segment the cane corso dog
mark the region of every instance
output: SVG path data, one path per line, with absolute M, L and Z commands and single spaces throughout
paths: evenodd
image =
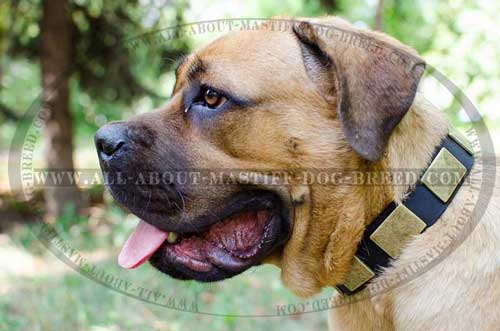
M 465 138 L 452 133 L 445 115 L 423 97 L 419 84 L 426 67 L 424 60 L 411 48 L 381 33 L 359 29 L 339 18 L 329 17 L 317 19 L 280 19 L 264 22 L 255 28 L 232 31 L 183 59 L 178 67 L 171 100 L 160 109 L 106 125 L 97 132 L 95 139 L 101 166 L 108 179 L 107 186 L 115 200 L 142 219 L 118 256 L 121 267 L 133 268 L 148 260 L 152 266 L 172 277 L 206 282 L 223 280 L 265 262 L 280 267 L 282 283 L 297 295 L 306 298 L 329 286 L 336 286 L 335 298 L 373 293 L 348 305 L 330 308 L 330 329 L 335 330 L 496 330 L 500 329 L 500 213 L 498 199 L 492 198 L 484 215 L 465 240 L 438 263 L 421 272 L 439 252 L 453 246 L 453 229 L 467 227 L 467 206 L 473 207 L 477 199 L 468 180 L 478 166 Z M 435 183 L 436 167 L 452 169 L 451 184 Z M 395 183 L 394 169 L 414 170 L 408 180 Z M 323 169 L 329 175 L 327 184 L 317 177 Z M 385 182 L 368 182 L 366 178 L 391 178 Z M 391 289 L 393 279 L 409 278 Z

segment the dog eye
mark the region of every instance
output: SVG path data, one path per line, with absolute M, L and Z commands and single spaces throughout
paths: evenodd
M 226 100 L 226 98 L 218 92 L 214 90 L 211 88 L 206 88 L 203 92 L 203 100 L 206 106 L 210 108 L 216 108 L 222 105 Z

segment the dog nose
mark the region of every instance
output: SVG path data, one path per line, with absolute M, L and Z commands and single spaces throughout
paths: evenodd
M 95 142 L 99 157 L 110 157 L 119 150 L 125 145 L 127 140 L 125 127 L 119 122 L 115 122 L 106 125 L 102 127 L 96 132 L 95 137 Z

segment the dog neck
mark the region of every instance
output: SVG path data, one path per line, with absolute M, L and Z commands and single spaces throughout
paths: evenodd
M 365 191 L 364 207 L 365 225 L 370 224 L 390 202 L 401 203 L 408 194 L 412 191 L 420 176 L 429 164 L 435 149 L 448 132 L 449 124 L 443 114 L 421 94 L 417 93 L 411 108 L 393 132 L 386 150 L 384 157 L 380 162 L 366 164 L 365 173 L 375 174 L 379 176 L 392 170 L 399 170 L 410 169 L 418 175 L 399 185 L 368 185 Z
M 333 286 L 342 282 L 352 269 L 352 260 L 366 228 L 391 202 L 401 203 L 419 179 L 417 175 L 413 182 L 409 182 L 404 185 L 319 185 L 311 187 L 311 203 L 303 206 L 303 212 L 296 212 L 294 231 L 295 235 L 291 239 L 282 252 L 280 266 L 282 270 L 282 279 L 284 284 L 298 295 L 306 297 L 318 292 L 325 286 Z M 393 132 L 384 157 L 380 162 L 372 163 L 352 155 L 340 158 L 345 169 L 354 169 L 358 172 L 375 174 L 386 172 L 392 169 L 418 169 L 421 174 L 426 169 L 436 148 L 448 132 L 448 123 L 440 111 L 421 96 L 417 94 L 409 111 Z M 331 161 L 326 154 L 324 161 L 334 168 L 338 168 L 339 157 Z M 322 215 L 328 215 L 332 218 L 330 222 L 321 219 Z M 326 242 L 326 246 L 311 243 L 321 243 Z M 329 150 L 328 154 L 339 155 Z M 305 240 L 308 235 L 313 237 Z M 304 206 L 311 206 L 310 210 Z
M 342 293 L 352 294 L 362 289 L 366 283 L 390 263 L 390 259 L 397 259 L 408 240 L 433 225 L 447 208 L 463 179 L 473 166 L 473 154 L 470 144 L 457 132 L 451 130 L 435 108 L 419 96 L 410 111 L 398 127 L 391 139 L 385 158 L 379 165 L 373 165 L 374 171 L 397 171 L 405 175 L 409 174 L 414 176 L 403 176 L 403 181 L 396 180 L 376 186 L 367 185 L 370 196 L 381 197 L 392 197 L 390 203 L 375 207 L 366 200 L 369 209 L 364 213 L 372 219 L 364 221 L 367 225 L 353 261 L 352 266 L 343 283 L 337 286 Z M 446 184 L 434 181 L 440 174 L 457 175 L 453 183 Z M 385 199 L 377 198 L 379 204 Z M 376 217 L 371 216 L 378 211 Z
M 449 124 L 443 113 L 440 111 L 421 94 L 417 93 L 411 108 L 394 131 L 389 142 L 386 155 L 384 162 L 386 166 L 384 170 L 399 169 L 408 169 L 415 170 L 420 176 L 429 164 L 436 148 L 447 134 L 449 129 Z M 396 185 L 390 187 L 391 195 L 391 199 L 398 203 L 402 202 L 409 192 L 411 192 L 419 178 L 418 175 L 415 179 L 404 184 L 407 185 Z

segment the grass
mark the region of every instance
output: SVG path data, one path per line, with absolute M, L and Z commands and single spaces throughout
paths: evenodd
M 201 330 L 205 329 L 216 330 L 309 330 L 326 329 L 326 312 L 321 312 L 294 317 L 252 318 L 236 318 L 228 316 L 208 316 L 177 311 L 160 307 L 127 297 L 102 287 L 73 272 L 60 275 L 17 279 L 13 288 L 0 298 L 0 329 L 5 330 L 150 330 Z M 265 289 L 250 288 L 244 281 L 235 281 L 230 287 L 226 286 L 222 289 L 215 289 L 205 293 L 203 305 L 219 312 L 235 311 L 243 302 L 257 310 L 251 301 L 266 302 L 265 297 L 271 293 Z M 264 267 L 259 273 L 252 275 L 270 283 L 275 273 Z M 275 289 L 269 299 L 274 298 L 280 289 Z
M 0 261 L 2 252 L 17 251 L 25 256 L 28 262 L 15 260 L 10 272 L 0 274 L 0 281 L 4 286 L 0 288 L 0 330 L 28 330 L 32 331 L 59 330 L 89 330 L 93 331 L 114 330 L 272 330 L 311 330 L 326 329 L 326 311 L 293 316 L 240 318 L 229 316 L 233 314 L 264 315 L 277 313 L 276 305 L 301 301 L 281 285 L 278 268 L 270 266 L 255 267 L 236 277 L 223 282 L 204 284 L 190 281 L 186 282 L 174 280 L 145 265 L 133 271 L 126 271 L 117 266 L 116 259 L 120 246 L 134 227 L 137 220 L 125 214 L 113 204 L 107 206 L 93 207 L 89 218 L 78 218 L 71 210 L 55 224 L 58 236 L 77 250 L 96 268 L 117 278 L 129 281 L 135 288 L 142 287 L 165 294 L 167 298 L 175 298 L 178 305 L 184 299 L 186 303 L 196 302 L 198 310 L 222 316 L 212 316 L 175 310 L 131 298 L 103 286 L 74 271 L 44 248 L 27 226 L 18 226 L 9 232 L 7 243 L 0 243 Z M 30 272 L 22 272 L 31 263 L 29 259 L 37 260 Z M 319 296 L 324 297 L 329 295 L 327 290 Z

